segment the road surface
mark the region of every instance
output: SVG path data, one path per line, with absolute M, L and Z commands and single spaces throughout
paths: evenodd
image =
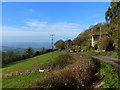
M 86 53 L 82 53 L 80 54 L 84 54 L 92 57 L 96 59 L 98 59 L 110 64 L 115 68 L 119 75 L 120 77 L 120 59 L 110 58 L 112 57 L 102 56 L 94 55 Z

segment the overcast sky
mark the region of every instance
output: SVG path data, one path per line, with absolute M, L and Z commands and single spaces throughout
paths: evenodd
M 108 2 L 75 2 L 77 3 L 69 2 L 10 2 L 4 2 L 2 5 L 2 17 L 3 37 L 3 42 L 49 42 L 51 41 L 50 34 L 55 34 L 55 41 L 61 39 L 65 40 L 68 39 L 74 39 L 75 37 L 86 29 L 89 28 L 90 25 L 93 25 L 100 22 L 104 22 L 105 20 L 105 13 L 110 3 Z

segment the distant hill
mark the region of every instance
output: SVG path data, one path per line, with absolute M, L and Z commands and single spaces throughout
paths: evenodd
M 39 50 L 41 48 L 50 49 L 51 47 L 51 43 L 49 42 L 42 42 L 44 43 L 40 42 L 3 42 L 1 47 L 0 45 L 0 51 L 14 51 L 18 50 L 22 53 L 23 53 L 25 49 L 30 48 L 30 47 L 34 49 L 34 51 Z
M 4 48 L 8 49 L 8 48 L 14 49 L 14 48 L 22 48 L 25 49 L 31 47 L 35 49 L 38 49 L 38 48 L 45 48 L 48 49 L 51 48 L 51 43 L 50 42 L 3 42 L 2 45 L 5 46 Z M 7 47 L 6 47 L 7 46 Z
M 13 47 L 5 46 L 0 46 L 0 51 L 14 51 L 19 50 L 20 51 L 24 51 L 24 49 L 22 48 Z

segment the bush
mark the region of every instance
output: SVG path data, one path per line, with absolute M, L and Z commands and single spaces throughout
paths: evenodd
M 36 51 L 34 55 L 36 56 L 40 55 L 40 51 Z
M 49 64 L 47 67 L 48 68 L 51 70 L 56 69 L 62 69 L 69 64 L 73 63 L 73 59 L 69 53 L 63 55 L 61 55 L 55 59 L 55 61 Z
M 39 80 L 33 85 L 30 87 L 45 88 L 87 88 L 88 83 L 86 82 L 90 81 L 91 77 L 93 77 L 93 76 L 95 72 L 94 72 L 96 69 L 95 63 L 91 60 L 91 58 L 80 55 L 74 54 L 76 55 L 74 56 L 78 55 L 76 56 L 78 57 L 73 59 L 77 61 L 72 64 L 69 64 L 65 67 L 64 68 L 59 70 L 55 70 L 51 75 L 46 77 Z M 67 60 L 65 59 L 64 59 L 65 61 L 64 62 Z

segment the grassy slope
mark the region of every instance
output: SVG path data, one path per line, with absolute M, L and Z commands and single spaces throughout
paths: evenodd
M 109 55 L 108 53 L 110 53 L 111 51 L 106 51 L 106 52 L 96 52 L 95 50 L 91 50 L 91 51 L 84 51 L 83 53 L 89 53 L 89 54 L 93 54 L 93 55 L 108 56 L 109 57 L 120 59 L 120 55 L 117 55 L 117 52 L 116 51 L 112 51 L 113 53 L 112 55 Z M 108 54 L 108 55 L 107 55 Z
M 27 87 L 36 81 L 36 80 L 41 78 L 45 76 L 46 75 L 48 74 L 40 73 L 35 73 L 33 74 L 27 75 L 23 75 L 17 76 L 6 78 L 3 79 L 3 88 L 23 88 Z M 101 77 L 101 83 L 104 84 L 103 88 L 117 88 L 119 87 L 119 83 L 117 82 L 119 82 L 119 78 L 115 71 L 114 70 L 111 66 L 111 65 L 108 64 L 102 61 L 96 60 L 94 60 L 98 62 L 101 67 L 99 73 L 98 71 L 98 75 L 102 76 Z M 35 57 L 33 58 L 36 59 L 36 58 L 39 60 L 36 61 L 41 60 L 38 62 L 41 62 L 42 67 L 43 66 L 47 64 L 46 62 L 49 61 L 47 62 L 53 61 L 51 60 L 53 59 L 49 60 L 51 57 L 51 53 L 49 53 L 47 54 Z M 54 56 L 56 57 L 61 54 L 63 53 L 54 52 L 55 55 Z M 10 64 L 9 67 L 5 67 L 8 68 L 11 70 L 11 68 L 9 68 L 15 66 L 15 64 Z M 37 62 L 35 61 L 37 60 L 32 60 L 34 62 L 30 62 L 32 61 L 30 59 L 29 62 L 27 61 L 29 63 Z M 23 63 L 23 65 L 25 61 L 20 61 L 20 64 Z M 29 69 L 30 69 L 30 66 L 28 65 L 24 65 L 29 67 L 26 68 Z M 20 69 L 19 63 L 17 63 L 17 64 Z M 31 65 L 32 66 L 34 64 L 31 64 Z M 100 86 L 99 84 L 98 87 Z M 33 59 L 32 57 L 31 59 Z
M 5 78 L 3 78 L 2 87 L 3 88 L 26 88 L 33 83 L 38 79 L 39 79 L 45 76 L 47 74 L 41 73 L 33 73 L 35 74 L 23 75 L 17 76 Z
M 31 70 L 34 69 L 41 67 L 42 67 L 47 64 L 53 60 L 51 56 L 52 53 L 49 53 L 45 54 L 31 58 L 25 60 L 14 62 L 16 63 L 12 63 L 8 65 L 2 69 L 3 73 L 4 74 L 17 71 Z M 54 58 L 55 58 L 61 54 L 63 53 L 59 52 L 55 51 L 57 52 L 53 52 L 54 54 Z
M 51 53 L 49 53 L 42 55 L 38 56 L 25 60 L 21 61 L 18 63 L 19 62 L 13 63 L 8 65 L 7 67 L 3 68 L 3 73 L 8 73 L 16 71 L 20 71 L 34 69 L 37 67 L 33 65 L 35 65 L 36 64 L 42 66 L 44 66 L 48 64 L 48 63 L 53 61 L 53 59 L 51 57 Z M 27 87 L 36 81 L 36 80 L 41 78 L 45 76 L 46 75 L 48 74 L 44 73 L 33 73 L 35 74 L 23 75 L 17 76 L 5 78 L 2 79 L 3 88 L 23 88 Z M 54 52 L 54 58 L 62 54 L 64 52 Z
M 120 78 L 118 76 L 118 75 L 115 71 L 112 66 L 102 61 L 100 62 L 101 64 L 101 70 L 100 68 L 99 74 L 103 77 L 102 82 L 102 83 L 106 84 L 102 87 L 105 88 L 120 88 L 119 84 L 120 85 L 119 79 L 120 80 Z
M 85 51 L 82 53 L 87 53 L 95 55 L 106 56 L 108 52 L 109 51 L 103 52 L 97 52 L 94 50 L 90 50 L 92 51 Z
M 99 67 L 100 65 L 100 69 L 98 73 L 96 74 L 101 77 L 99 78 L 101 81 L 101 82 L 98 86 L 98 87 L 103 88 L 120 88 L 120 78 L 119 78 L 117 73 L 116 72 L 114 68 L 113 70 L 113 67 L 111 65 L 104 62 L 100 60 L 94 59 L 93 60 L 98 63 L 96 63 Z

